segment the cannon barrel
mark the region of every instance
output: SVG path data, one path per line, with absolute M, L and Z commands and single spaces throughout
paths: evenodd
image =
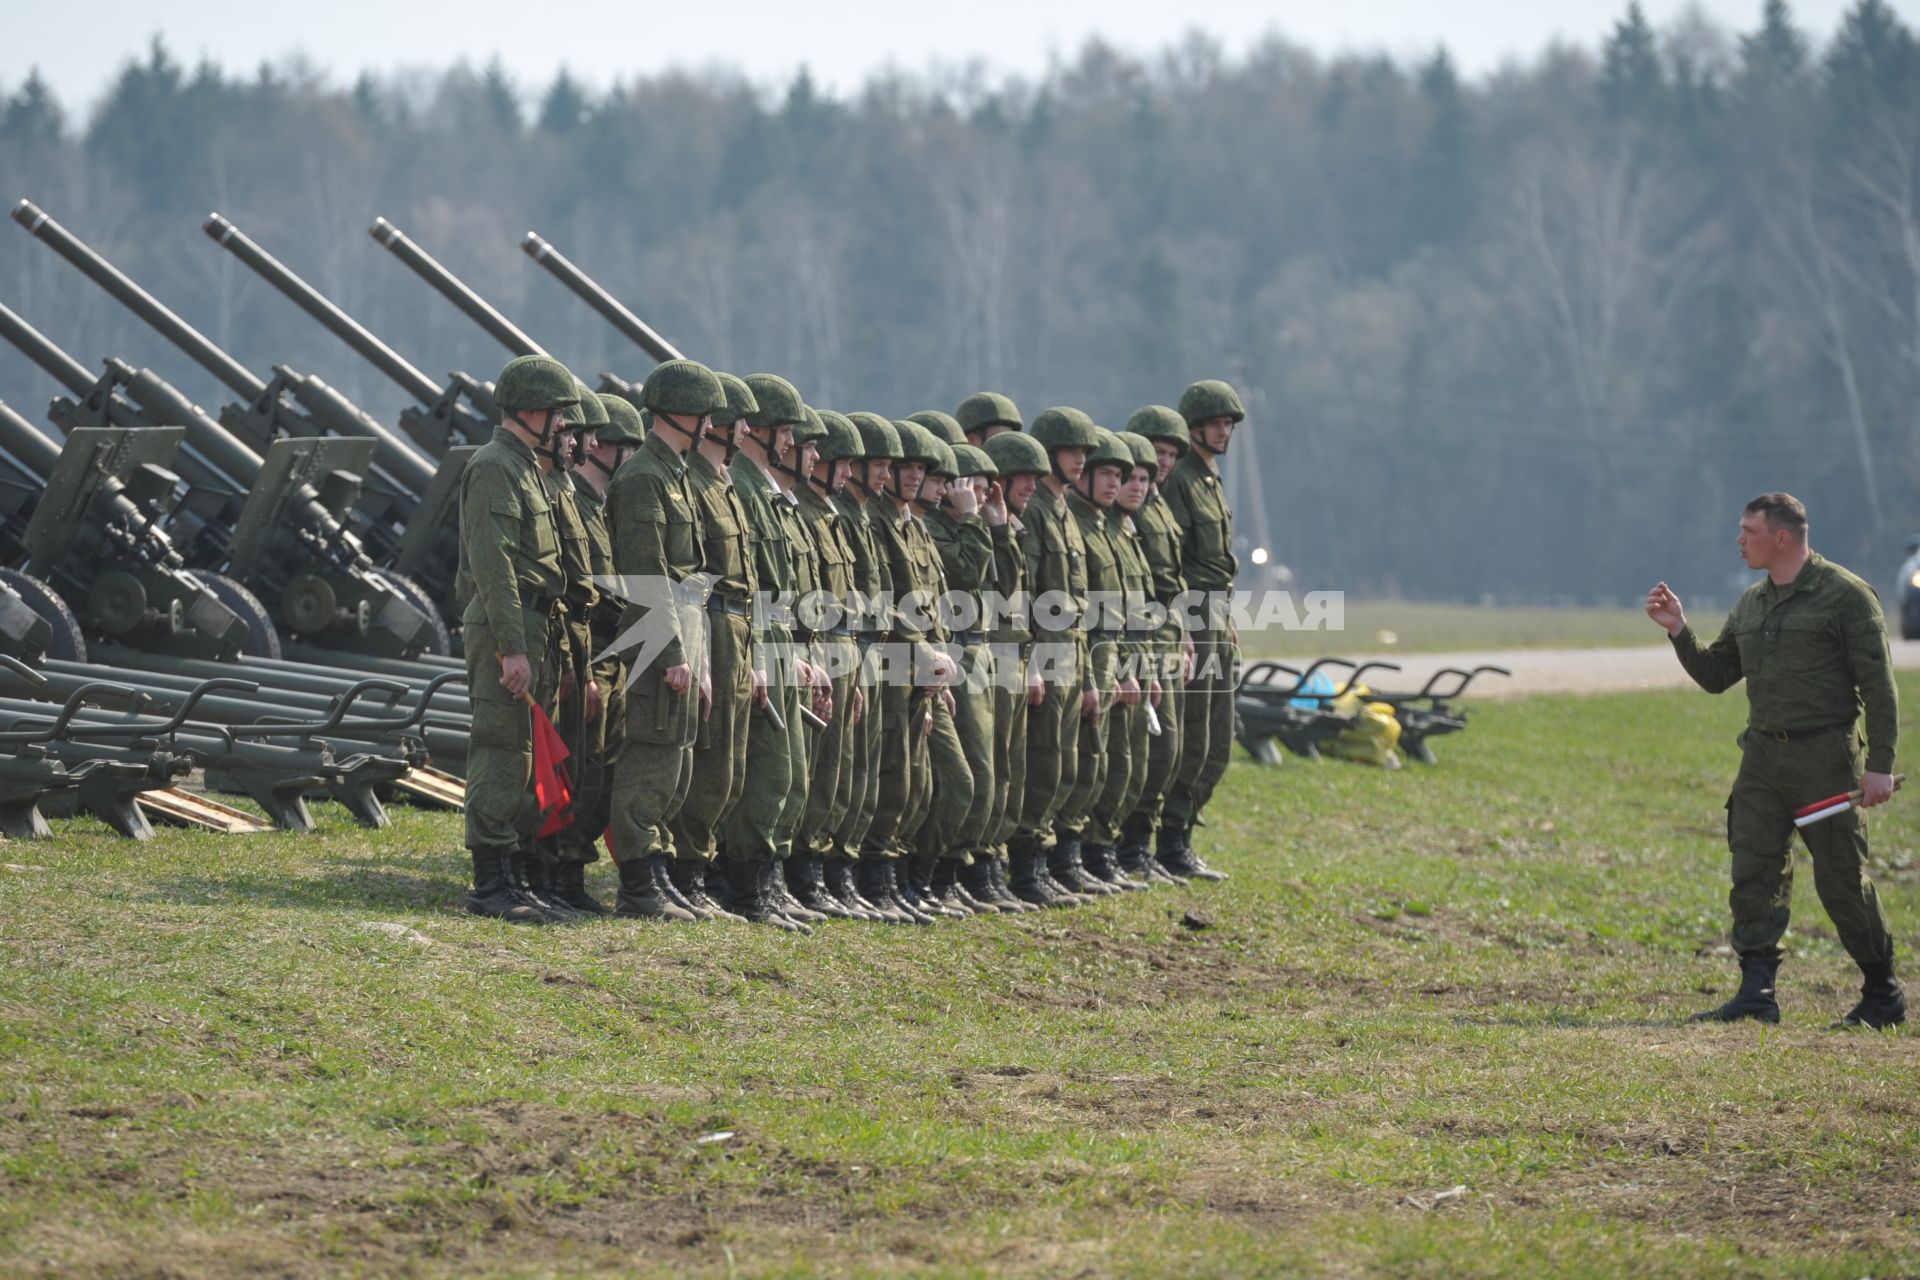
M 0 448 L 42 481 L 52 473 L 59 460 L 60 448 L 52 439 L 4 402 L 0 400 Z
M 254 408 L 270 410 L 269 386 L 28 200 L 23 200 L 14 210 L 14 219 L 241 396 Z M 425 491 L 434 468 L 391 431 L 325 384 L 281 367 L 278 371 L 310 419 L 297 434 L 336 434 L 374 438 L 376 462 L 401 489 L 416 497 Z M 284 416 L 276 416 L 280 425 L 287 425 Z
M 149 369 L 134 369 L 124 361 L 110 357 L 104 363 L 114 382 L 123 387 L 132 407 L 120 401 L 83 364 L 10 309 L 0 303 L 0 335 L 65 387 L 84 410 L 88 425 L 134 426 L 175 425 L 186 427 L 189 456 L 205 464 L 203 473 L 186 477 L 192 482 L 244 490 L 261 469 L 261 458 L 217 423 L 186 395 Z
M 370 235 L 515 355 L 546 354 L 545 350 L 385 218 L 379 216 L 368 230 Z
M 521 249 L 580 297 L 653 360 L 661 362 L 683 358 L 682 354 L 609 292 L 590 277 L 537 233 L 529 230 L 521 241 Z
M 23 199 L 12 211 L 15 220 L 186 353 L 234 391 L 248 400 L 256 399 L 266 387 L 265 383 L 130 279 L 29 200 Z
M 218 212 L 211 212 L 202 225 L 206 234 L 300 307 L 416 399 L 432 402 L 441 392 L 433 380 L 311 286 Z
M 203 230 L 219 245 L 228 250 L 428 409 L 439 410 L 443 404 L 451 424 L 470 440 L 486 441 L 492 434 L 484 410 L 478 415 L 452 401 L 456 399 L 418 368 L 216 211 L 203 222 Z M 479 385 L 464 375 L 455 375 L 455 384 L 466 388 L 471 397 L 480 394 Z
M 85 367 L 7 306 L 0 304 L 0 336 L 77 396 L 84 396 L 96 379 Z

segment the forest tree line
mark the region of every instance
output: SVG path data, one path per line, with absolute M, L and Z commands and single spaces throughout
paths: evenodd
M 384 214 L 579 373 L 643 377 L 647 359 L 515 248 L 536 229 L 686 352 L 725 370 L 785 372 L 814 404 L 898 415 L 1004 389 L 1028 411 L 1070 402 L 1111 426 L 1201 376 L 1240 386 L 1252 415 L 1229 466 L 1264 496 L 1265 527 L 1241 526 L 1304 586 L 1431 599 L 1632 599 L 1656 576 L 1724 601 L 1737 581 L 1731 537 L 1741 501 L 1783 487 L 1809 501 L 1818 545 L 1886 588 L 1920 514 L 1920 45 L 1884 0 L 1858 0 L 1834 32 L 1806 31 L 1783 0 L 1768 0 L 1746 31 L 1693 16 L 1657 30 L 1634 5 L 1595 49 L 1560 46 L 1471 82 L 1447 58 L 1318 57 L 1275 36 L 1236 56 L 1200 33 L 1145 58 L 1092 41 L 1036 79 L 978 68 L 880 75 L 837 99 L 804 74 L 773 88 L 726 73 L 647 69 L 599 91 L 560 70 L 535 83 L 493 65 L 343 82 L 296 60 L 247 71 L 181 64 L 159 39 L 80 114 L 37 76 L 0 89 L 0 186 L 38 203 L 256 372 L 283 363 L 322 377 L 391 423 L 406 397 L 198 231 L 216 208 L 436 378 L 455 368 L 490 377 L 507 354 L 368 238 L 367 224 Z M 89 365 L 110 354 L 158 369 L 211 408 L 231 395 L 15 227 L 0 235 L 0 298 Z M 0 350 L 0 397 L 37 420 L 59 387 L 11 350 Z

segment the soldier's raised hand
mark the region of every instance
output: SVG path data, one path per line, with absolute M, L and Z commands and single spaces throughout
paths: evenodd
M 1662 580 L 1652 588 L 1647 596 L 1645 610 L 1650 619 L 1667 630 L 1670 635 L 1676 635 L 1687 624 L 1682 602 L 1675 592 Z

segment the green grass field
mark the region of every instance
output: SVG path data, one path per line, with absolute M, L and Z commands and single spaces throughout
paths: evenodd
M 1607 608 L 1591 606 L 1502 606 L 1347 599 L 1341 631 L 1285 631 L 1276 628 L 1242 636 L 1250 657 L 1296 657 L 1361 653 L 1433 653 L 1516 648 L 1586 648 L 1659 644 L 1664 638 L 1639 608 Z M 1710 636 L 1718 631 L 1725 612 L 1690 609 L 1690 620 L 1697 631 Z
M 1801 875 L 1780 1028 L 1685 1026 L 1683 1017 L 1728 992 L 1721 809 L 1741 702 L 1659 694 L 1491 703 L 1432 769 L 1235 765 L 1202 844 L 1229 884 L 1126 896 L 1087 909 L 906 929 L 833 924 L 808 941 L 746 926 L 514 929 L 462 916 L 457 819 L 403 811 L 393 831 L 369 836 L 333 814 L 323 835 L 121 842 L 88 823 L 0 853 L 0 1273 L 126 1276 L 575 1274 L 1185 1276 L 1884 1276 L 1920 1273 L 1920 1042 L 1913 1034 L 1829 1033 L 1858 984 Z M 1906 956 L 1920 939 L 1920 798 L 1873 819 L 1878 872 Z

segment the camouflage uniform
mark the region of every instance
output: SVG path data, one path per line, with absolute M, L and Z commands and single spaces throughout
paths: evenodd
M 1194 447 L 1175 463 L 1162 493 L 1181 534 L 1181 562 L 1189 590 L 1213 596 L 1201 612 L 1204 624 L 1194 635 L 1196 672 L 1185 688 L 1178 716 L 1184 720 L 1180 758 L 1162 808 L 1159 856 L 1178 872 L 1214 875 L 1192 851 L 1191 832 L 1229 763 L 1233 744 L 1235 670 L 1239 654 L 1229 621 L 1228 605 L 1238 567 L 1233 545 L 1233 523 L 1220 478 Z M 1241 416 L 1237 396 L 1222 383 L 1198 383 L 1182 395 L 1181 414 L 1191 426 L 1215 416 Z
M 1898 704 L 1881 605 L 1869 584 L 1815 553 L 1790 585 L 1779 586 L 1766 577 L 1743 593 L 1714 643 L 1703 647 L 1689 626 L 1672 639 L 1676 653 L 1691 678 L 1715 694 L 1745 679 L 1749 704 L 1748 728 L 1741 734 L 1742 761 L 1728 800 L 1727 835 L 1732 861 L 1732 945 L 1739 954 L 1777 958 L 1788 925 L 1792 879 L 1791 844 L 1794 810 L 1859 786 L 1861 772 L 1892 773 L 1898 734 Z M 1892 963 L 1895 943 L 1868 869 L 1867 817 L 1853 808 L 1799 830 L 1812 858 L 1816 891 L 1849 955 L 1862 967 Z M 1857 730 L 1864 709 L 1866 735 Z
M 552 501 L 534 451 L 504 424 L 472 457 L 461 476 L 461 539 L 455 591 L 461 607 L 472 714 L 464 820 L 466 845 L 473 855 L 475 884 L 468 906 L 475 912 L 523 922 L 552 918 L 554 912 L 531 891 L 526 862 L 542 817 L 533 790 L 533 716 L 552 713 L 564 651 L 565 579 Z M 558 363 L 543 357 L 511 361 L 500 377 L 504 408 L 550 411 L 579 403 L 573 377 Z M 525 656 L 531 668 L 530 701 L 510 694 L 500 683 L 503 656 Z
M 659 652 L 643 665 L 636 658 L 626 685 L 625 739 L 614 769 L 609 847 L 621 866 L 621 912 L 652 917 L 693 918 L 667 877 L 664 863 L 671 847 L 668 824 L 677 814 L 691 779 L 693 747 L 699 724 L 698 683 L 708 652 L 700 520 L 682 456 L 658 434 L 653 434 L 620 468 L 609 485 L 605 507 L 617 573 L 640 584 L 645 597 L 628 602 L 620 617 L 622 634 L 634 628 L 663 641 Z M 726 403 L 713 372 L 691 361 L 672 361 L 655 368 L 641 394 L 654 415 L 703 416 Z M 694 668 L 694 686 L 676 694 L 666 683 L 667 670 L 682 663 Z

